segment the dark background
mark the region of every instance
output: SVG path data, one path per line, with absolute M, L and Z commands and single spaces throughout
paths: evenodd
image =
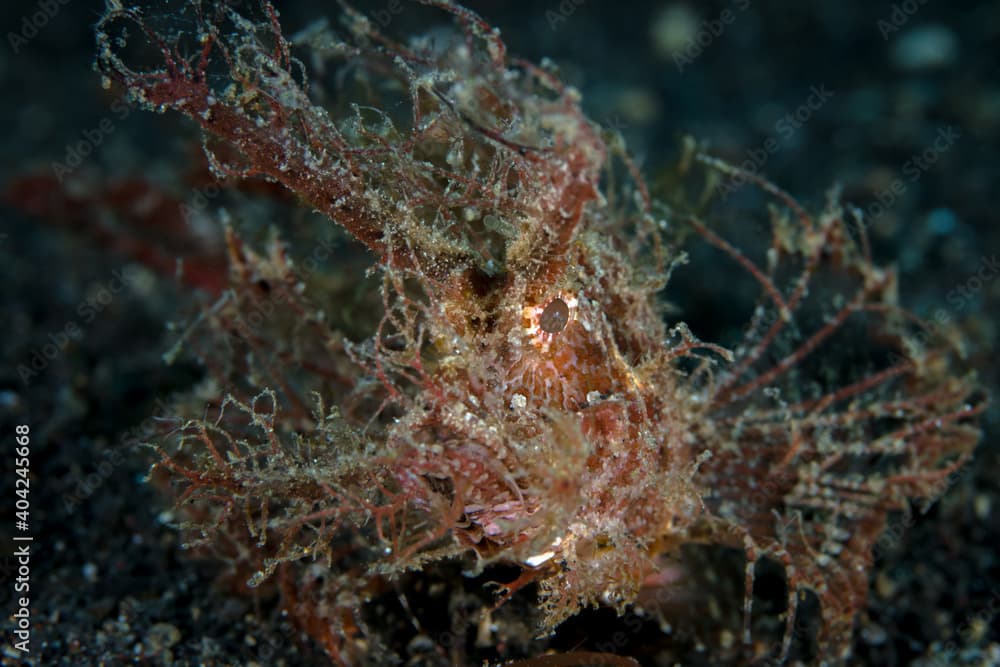
M 511 51 L 533 60 L 549 57 L 581 92 L 590 117 L 621 132 L 653 183 L 683 135 L 692 133 L 718 155 L 739 163 L 771 144 L 761 171 L 805 202 L 816 206 L 833 183 L 842 184 L 847 199 L 868 211 L 899 177 L 906 184 L 869 227 L 878 259 L 899 268 L 903 304 L 930 318 L 943 309 L 969 340 L 969 360 L 993 394 L 999 381 L 995 360 L 1000 279 L 989 268 L 1000 248 L 1000 229 L 994 209 L 1000 172 L 1000 2 L 883 2 L 503 2 L 468 3 L 499 28 Z M 12 499 L 13 423 L 29 423 L 33 430 L 32 507 L 36 539 L 32 578 L 35 664 L 129 663 L 234 664 L 310 664 L 314 658 L 290 641 L 291 631 L 247 599 L 212 592 L 212 566 L 183 560 L 176 535 L 161 522 L 165 505 L 141 480 L 149 461 L 122 445 L 154 422 L 157 398 L 191 385 L 193 369 L 165 366 L 160 357 L 174 338 L 167 328 L 181 297 L 170 283 L 142 270 L 86 323 L 77 306 L 112 286 L 113 272 L 132 266 L 91 233 L 29 217 L 6 203 L 0 210 L 0 302 L 3 339 L 0 384 L 4 494 Z M 1000 591 L 995 545 L 998 533 L 998 412 L 994 406 L 985 419 L 985 436 L 974 463 L 931 511 L 903 527 L 880 554 L 872 577 L 871 606 L 860 622 L 855 642 L 857 664 L 998 664 Z M 94 180 L 137 175 L 162 183 L 191 155 L 197 136 L 183 120 L 142 112 L 117 113 L 92 66 L 98 2 L 54 2 L 37 34 L 14 50 L 9 35 L 23 33 L 25 18 L 46 10 L 39 2 L 9 2 L 3 7 L 0 53 L 0 188 L 26 173 L 51 173 L 73 144 L 111 118 L 111 126 L 77 174 Z M 397 35 L 425 29 L 435 20 L 407 3 L 358 3 Z M 16 369 L 71 322 L 83 332 L 26 383 Z M 335 9 L 333 3 L 279 3 L 288 33 Z M 833 94 L 792 131 L 780 120 L 806 102 L 816 88 Z M 958 138 L 915 173 L 912 158 L 930 149 L 944 127 Z M 5 559 L 0 596 L 7 609 L 11 595 L 10 560 Z M 5 510 L 0 531 L 5 558 L 12 521 Z M 682 46 L 700 33 L 707 36 L 699 53 Z M 0 652 L 4 664 L 18 664 L 7 647 Z M 703 279 L 726 281 L 723 268 Z

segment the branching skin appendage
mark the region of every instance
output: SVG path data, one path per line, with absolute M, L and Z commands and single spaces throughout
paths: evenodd
M 789 655 L 800 591 L 814 592 L 823 618 L 815 650 L 829 662 L 847 658 L 855 615 L 865 607 L 871 552 L 889 513 L 943 493 L 949 474 L 968 461 L 979 434 L 975 419 L 985 406 L 972 381 L 952 368 L 958 352 L 897 306 L 895 274 L 872 265 L 862 229 L 833 194 L 818 216 L 806 211 L 781 190 L 688 147 L 677 177 L 704 185 L 737 175 L 754 181 L 771 200 L 770 235 L 757 249 L 737 249 L 707 210 L 673 198 L 657 210 L 640 175 L 620 147 L 583 115 L 578 94 L 546 70 L 510 57 L 496 32 L 474 14 L 446 0 L 422 0 L 450 14 L 458 25 L 453 43 L 395 42 L 350 7 L 342 7 L 342 32 L 316 26 L 293 43 L 282 34 L 277 11 L 265 1 L 247 17 L 221 3 L 192 2 L 166 28 L 141 10 L 114 6 L 98 25 L 100 71 L 143 106 L 180 112 L 204 129 L 206 152 L 219 178 L 265 178 L 283 185 L 369 248 L 381 277 L 381 320 L 364 341 L 347 338 L 317 276 L 304 276 L 282 242 L 256 253 L 228 227 L 231 287 L 185 341 L 201 356 L 212 377 L 192 398 L 191 420 L 158 447 L 159 464 L 177 484 L 191 534 L 229 555 L 253 586 L 278 584 L 286 611 L 340 664 L 360 664 L 384 648 L 361 610 L 404 571 L 420 571 L 447 558 L 464 558 L 480 569 L 495 563 L 519 566 L 523 575 L 500 591 L 502 602 L 528 583 L 537 584 L 543 634 L 589 606 L 642 607 L 653 614 L 687 573 L 673 559 L 684 545 L 719 545 L 746 554 L 742 641 L 717 659 L 740 661 Z M 661 295 L 672 270 L 685 262 L 679 242 L 704 242 L 716 261 L 739 270 L 761 295 L 744 339 L 729 348 L 700 340 L 665 308 Z M 773 648 L 754 641 L 754 568 L 764 558 L 780 563 L 788 583 L 784 639 Z M 868 358 L 842 366 L 838 351 L 861 338 L 872 348 Z M 409 114 L 388 113 L 362 104 L 371 99 L 409 100 Z M 339 90 L 325 95 L 320 84 L 330 61 L 344 68 Z M 243 316 L 266 301 L 273 315 L 249 328 Z M 570 657 L 536 664 L 578 664 Z

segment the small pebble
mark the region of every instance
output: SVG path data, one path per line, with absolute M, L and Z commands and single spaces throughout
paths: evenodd
M 682 53 L 696 37 L 699 30 L 699 17 L 687 6 L 683 4 L 674 4 L 666 7 L 656 16 L 651 27 L 651 34 L 653 45 L 657 53 L 665 59 L 670 59 L 676 54 Z
M 179 630 L 173 625 L 168 623 L 157 623 L 150 628 L 145 638 L 144 642 L 151 652 L 157 652 L 175 645 L 180 640 L 181 634 Z
M 978 493 L 974 500 L 974 509 L 977 519 L 982 520 L 988 519 L 991 513 L 992 499 L 987 493 Z
M 940 236 L 946 236 L 952 233 L 957 227 L 957 218 L 952 210 L 945 208 L 937 208 L 930 212 L 927 219 L 928 226 L 933 234 Z
M 875 586 L 878 595 L 883 599 L 887 599 L 892 597 L 896 590 L 896 585 L 892 578 L 884 572 L 880 572 L 876 577 Z
M 954 65 L 958 57 L 958 39 L 949 27 L 939 24 L 929 24 L 917 27 L 902 35 L 893 42 L 891 56 L 893 64 L 900 69 L 912 71 L 916 70 L 942 68 Z
M 0 408 L 1 408 L 13 411 L 21 407 L 22 402 L 19 394 L 10 390 L 0 391 Z

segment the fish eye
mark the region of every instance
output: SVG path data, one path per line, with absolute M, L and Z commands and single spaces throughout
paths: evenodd
M 569 319 L 570 311 L 569 307 L 563 299 L 557 297 L 547 304 L 542 313 L 539 319 L 539 326 L 545 333 L 554 334 L 561 332 L 567 324 Z

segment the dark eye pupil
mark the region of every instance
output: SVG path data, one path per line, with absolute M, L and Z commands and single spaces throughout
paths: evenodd
M 556 298 L 549 303 L 542 312 L 539 322 L 539 326 L 545 333 L 554 334 L 561 332 L 565 327 L 569 318 L 569 308 L 565 302 L 560 298 Z

